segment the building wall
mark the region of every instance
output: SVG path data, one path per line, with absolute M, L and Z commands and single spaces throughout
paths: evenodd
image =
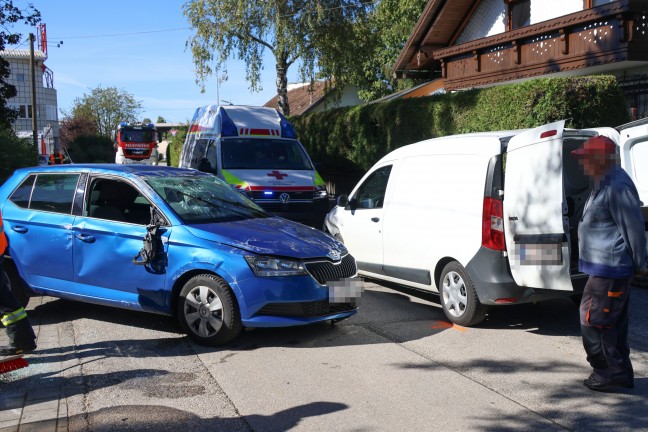
M 460 44 L 506 32 L 506 19 L 507 7 L 503 0 L 483 0 L 475 11 L 471 19 L 455 42 L 455 44 Z M 530 4 L 531 14 L 531 24 L 534 24 L 583 10 L 583 0 L 531 0 Z
M 47 133 L 45 139 L 47 146 L 45 152 L 49 153 L 59 143 L 59 129 L 57 95 L 56 89 L 43 86 L 43 61 L 39 58 L 36 62 L 35 73 L 37 127 L 39 134 Z M 15 121 L 14 126 L 16 132 L 32 133 L 31 104 L 31 87 L 30 58 L 3 56 L 10 64 L 11 73 L 6 81 L 16 87 L 17 96 L 7 101 L 8 106 L 19 110 L 19 118 Z

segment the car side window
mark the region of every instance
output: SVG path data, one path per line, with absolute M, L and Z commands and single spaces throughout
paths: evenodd
M 79 178 L 79 174 L 36 174 L 33 189 L 29 198 L 27 194 L 28 186 L 33 180 L 28 179 L 13 193 L 11 200 L 21 207 L 26 207 L 33 210 L 37 210 L 67 214 L 71 214 L 73 200 Z M 29 201 L 28 207 L 26 206 L 27 200 Z
M 9 199 L 17 206 L 25 209 L 29 207 L 29 203 L 31 196 L 36 175 L 29 175 L 12 194 Z
M 96 178 L 91 181 L 90 192 L 88 195 L 88 201 L 84 215 L 95 218 L 143 225 L 147 225 L 151 219 L 151 202 L 145 197 L 134 187 L 126 182 L 113 179 L 100 178 Z
M 359 209 L 382 208 L 384 201 L 386 189 L 392 166 L 388 165 L 380 168 L 372 173 L 360 186 L 352 199 L 355 201 L 355 208 Z

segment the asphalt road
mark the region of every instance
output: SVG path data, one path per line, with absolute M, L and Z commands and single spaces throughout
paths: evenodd
M 493 309 L 483 324 L 475 329 L 451 326 L 445 319 L 435 296 L 417 297 L 367 282 L 359 314 L 334 326 L 326 324 L 286 329 L 259 329 L 245 332 L 233 345 L 214 350 L 190 343 L 166 317 L 58 300 L 49 301 L 31 309 L 30 314 L 44 326 L 56 327 L 60 348 L 41 353 L 41 362 L 61 361 L 63 370 L 41 374 L 40 380 L 63 378 L 72 390 L 67 403 L 70 430 L 105 431 L 109 430 L 310 431 L 599 431 L 648 430 L 648 289 L 634 289 L 631 301 L 631 347 L 636 374 L 635 389 L 609 394 L 590 392 L 581 383 L 590 373 L 580 341 L 576 306 L 568 299 Z M 39 359 L 29 367 L 38 372 Z

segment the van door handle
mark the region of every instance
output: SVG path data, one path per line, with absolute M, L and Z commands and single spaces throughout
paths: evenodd
M 371 220 L 373 222 L 379 222 L 380 220 L 380 218 L 378 217 L 372 217 Z
M 27 227 L 18 225 L 19 226 L 12 226 L 12 229 L 16 232 L 21 233 L 23 234 L 28 232 L 28 228 Z
M 78 234 L 77 233 L 76 238 L 84 242 L 89 243 L 94 243 L 95 241 L 95 237 L 91 235 L 82 234 Z

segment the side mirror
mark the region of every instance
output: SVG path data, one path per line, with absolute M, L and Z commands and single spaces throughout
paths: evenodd
M 344 194 L 337 197 L 336 204 L 340 207 L 345 207 L 347 206 L 349 202 L 348 195 Z

